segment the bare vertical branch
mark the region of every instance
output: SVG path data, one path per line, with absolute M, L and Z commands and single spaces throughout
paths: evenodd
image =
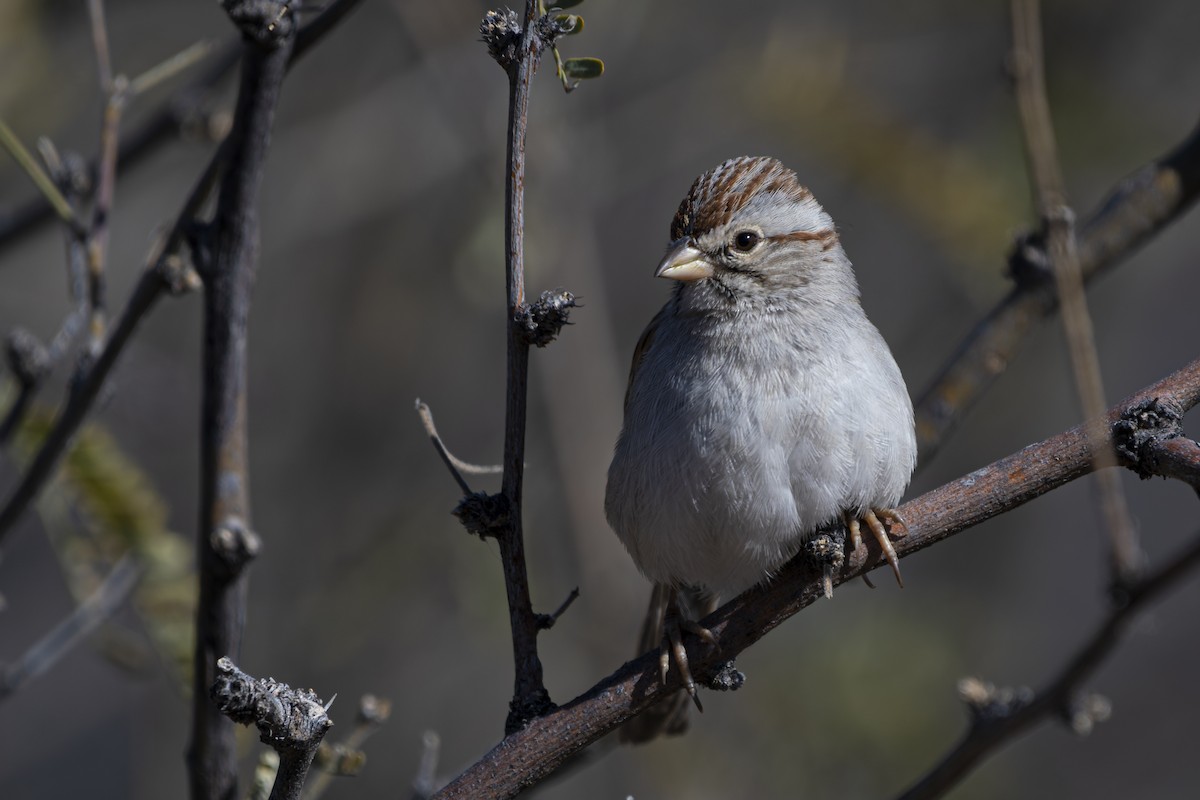
M 94 355 L 101 348 L 105 334 L 105 268 L 107 257 L 111 214 L 115 189 L 120 123 L 125 97 L 125 79 L 114 77 L 109 50 L 103 0 L 89 0 L 88 6 L 97 61 L 100 87 L 105 97 L 100 133 L 97 185 L 91 224 L 87 236 L 86 259 L 88 278 L 89 327 L 90 333 L 89 352 Z
M 525 307 L 525 289 L 523 256 L 525 151 L 530 82 L 538 66 L 545 43 L 538 29 L 538 0 L 527 0 L 522 20 L 513 13 L 487 12 L 481 31 L 492 55 L 505 69 L 509 78 L 509 99 L 505 217 L 506 231 L 506 295 L 507 375 L 502 494 L 507 510 L 507 521 L 496 532 L 504 572 L 511 627 L 515 670 L 514 692 L 505 728 L 510 733 L 553 706 L 543 683 L 543 669 L 537 652 L 538 618 L 532 609 L 524 550 L 522 522 L 522 496 L 527 400 L 529 343 L 517 321 Z
M 195 648 L 192 735 L 188 756 L 193 800 L 212 800 L 236 796 L 237 778 L 234 732 L 217 707 L 208 702 L 208 691 L 216 679 L 218 658 L 239 656 L 246 613 L 247 566 L 259 550 L 260 542 L 251 529 L 247 452 L 247 327 L 259 245 L 258 201 L 276 106 L 296 35 L 295 19 L 286 4 L 225 1 L 222 5 L 244 37 L 241 78 L 232 129 L 226 141 L 227 161 L 212 222 L 201 235 L 197 260 L 205 286 L 201 453 L 200 518 L 197 538 L 200 587 Z
M 1043 53 L 1038 0 L 1012 0 L 1013 49 L 1012 58 L 1016 97 L 1038 212 L 1043 222 L 1047 252 L 1053 270 L 1076 387 L 1084 419 L 1098 421 L 1091 434 L 1100 492 L 1101 517 L 1110 541 L 1113 584 L 1128 584 L 1140 572 L 1142 557 L 1118 472 L 1107 468 L 1117 464 L 1116 454 L 1105 444 L 1107 436 L 1100 421 L 1106 406 L 1093 327 L 1086 300 L 1074 227 L 1074 215 L 1068 207 L 1045 87 Z

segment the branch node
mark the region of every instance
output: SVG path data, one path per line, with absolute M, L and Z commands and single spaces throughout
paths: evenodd
M 174 297 L 198 291 L 202 287 L 203 283 L 198 272 L 180 255 L 176 253 L 162 258 L 156 263 L 155 268 L 167 292 Z
M 735 662 L 731 659 L 718 666 L 716 672 L 706 680 L 705 685 L 709 689 L 717 691 L 736 691 L 744 685 L 746 678 L 744 674 L 736 668 Z
M 426 800 L 432 796 L 437 788 L 436 772 L 440 751 L 440 738 L 435 731 L 427 730 L 422 734 L 422 750 L 416 775 L 412 783 L 413 797 L 419 800 Z
M 490 537 L 499 537 L 510 525 L 510 506 L 508 498 L 502 494 L 491 494 L 484 492 L 473 492 L 462 499 L 452 512 L 468 532 L 483 539 Z
M 366 694 L 361 697 L 356 718 L 356 722 L 361 725 L 369 725 L 376 726 L 384 724 L 390 718 L 391 708 L 391 701 L 385 698 L 381 698 L 371 694 Z
M 538 300 L 531 305 L 523 304 L 517 308 L 514 314 L 514 323 L 526 344 L 544 348 L 557 337 L 563 326 L 570 324 L 569 319 L 570 309 L 579 307 L 573 294 L 565 290 L 558 289 L 543 292 Z
M 1007 718 L 1030 704 L 1034 698 L 1034 693 L 1029 687 L 1020 687 L 1015 689 L 1008 687 L 997 687 L 993 684 L 974 677 L 968 677 L 960 680 L 957 687 L 960 698 L 967 706 L 974 724 L 979 725 Z
M 5 348 L 5 359 L 9 370 L 22 387 L 31 387 L 38 385 L 50 371 L 52 364 L 48 350 L 34 334 L 23 328 L 17 327 L 10 332 L 7 338 Z
M 553 702 L 543 686 L 529 694 L 515 696 L 509 705 L 509 711 L 505 724 L 505 736 L 509 736 L 525 727 L 529 722 L 554 711 L 557 707 Z
M 276 0 L 223 0 L 222 4 L 228 16 L 245 38 L 264 48 L 275 48 L 285 40 L 295 35 L 297 29 L 296 20 L 289 3 Z
M 1114 448 L 1121 462 L 1144 480 L 1160 473 L 1157 455 L 1154 446 L 1160 442 L 1176 438 L 1182 435 L 1183 410 L 1175 403 L 1170 400 L 1155 397 L 1126 410 L 1112 428 Z
M 833 592 L 833 579 L 835 574 L 841 571 L 846 562 L 845 551 L 845 536 L 840 530 L 836 532 L 822 531 L 811 538 L 804 544 L 804 552 L 807 558 L 821 569 L 822 575 L 823 594 L 828 599 L 832 598 Z
M 481 39 L 487 47 L 489 55 L 506 71 L 518 62 L 518 52 L 522 31 L 517 13 L 512 8 L 498 11 L 488 10 L 480 24 Z
M 539 614 L 535 615 L 535 621 L 539 630 L 548 630 L 553 627 L 560 617 L 573 603 L 580 595 L 579 587 L 575 587 L 559 607 L 551 614 Z
M 38 146 L 52 178 L 62 193 L 69 198 L 81 198 L 91 194 L 93 187 L 92 177 L 86 159 L 80 154 L 74 151 L 57 152 L 49 139 L 44 137 L 39 139 Z
M 314 751 L 332 724 L 320 700 L 312 690 L 295 689 L 272 678 L 256 679 L 241 670 L 226 656 L 217 661 L 217 676 L 210 690 L 210 697 L 217 705 L 220 711 L 236 723 L 246 725 L 255 724 L 260 733 L 260 740 L 281 754 Z
M 215 255 L 213 249 L 214 227 L 212 223 L 207 223 L 194 219 L 185 224 L 185 231 L 184 236 L 195 272 L 198 276 L 202 285 L 210 280 L 213 270 L 213 264 Z
M 1008 257 L 1008 273 L 1018 287 L 1024 290 L 1032 290 L 1052 283 L 1054 279 L 1054 269 L 1046 249 L 1046 239 L 1044 230 L 1033 232 L 1026 232 L 1017 236 Z
M 1090 693 L 1074 698 L 1063 711 L 1064 720 L 1074 733 L 1082 737 L 1090 734 L 1097 723 L 1105 722 L 1111 717 L 1112 705 L 1108 698 L 1095 693 Z
M 210 538 L 210 548 L 227 575 L 236 576 L 259 554 L 262 545 L 260 537 L 247 527 L 242 519 L 232 516 L 226 518 L 213 532 Z

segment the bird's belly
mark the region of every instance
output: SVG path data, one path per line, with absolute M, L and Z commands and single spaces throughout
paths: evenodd
M 756 584 L 795 553 L 806 534 L 819 523 L 799 510 L 793 491 L 786 434 L 774 429 L 788 415 L 760 400 L 752 411 L 743 398 L 713 398 L 710 393 L 707 403 L 685 402 L 672 414 L 655 416 L 659 426 L 653 438 L 655 445 L 637 454 L 618 452 L 610 476 L 612 494 L 636 500 L 623 503 L 615 516 L 610 502 L 610 521 L 644 573 L 654 581 L 696 586 L 730 595 Z

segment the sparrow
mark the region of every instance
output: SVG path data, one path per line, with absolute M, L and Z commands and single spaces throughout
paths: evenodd
M 917 453 L 912 404 L 903 377 L 883 337 L 863 312 L 856 278 L 833 221 L 792 170 L 770 157 L 739 157 L 724 162 L 696 178 L 672 221 L 669 246 L 654 275 L 676 282 L 669 299 L 645 330 L 635 348 L 624 405 L 624 422 L 609 469 L 605 503 L 606 518 L 640 570 L 655 586 L 639 653 L 661 642 L 660 663 L 664 683 L 673 659 L 689 696 L 700 706 L 681 636 L 687 630 L 716 645 L 715 637 L 695 622 L 719 602 L 769 579 L 819 529 L 844 521 L 852 551 L 860 547 L 863 524 L 879 543 L 901 587 L 899 564 L 888 535 L 904 535 L 903 521 L 894 510 L 912 477 Z M 637 740 L 646 733 L 626 730 L 624 739 Z M 664 700 L 661 717 L 675 713 Z

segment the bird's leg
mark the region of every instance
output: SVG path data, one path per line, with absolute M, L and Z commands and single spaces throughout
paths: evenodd
M 898 558 L 889 536 L 889 532 L 882 520 L 887 520 L 893 530 L 893 535 L 899 538 L 907 534 L 907 527 L 903 519 L 895 509 L 869 509 L 860 516 L 846 511 L 845 520 L 850 533 L 851 551 L 857 550 L 862 543 L 860 521 L 865 523 L 882 549 L 900 587 L 904 586 L 899 567 Z
M 713 646 L 717 646 L 717 639 L 710 631 L 682 614 L 679 606 L 677 589 L 670 589 L 663 620 L 664 637 L 660 649 L 660 672 L 661 680 L 665 685 L 671 660 L 675 662 L 676 666 L 680 673 L 685 689 L 695 704 L 698 710 L 703 711 L 689 667 L 687 652 L 682 641 L 682 632 L 687 631 Z
M 670 634 L 666 631 L 667 606 L 674 601 L 676 606 L 674 613 L 676 638 L 681 638 L 680 618 L 685 616 L 683 610 L 689 615 L 697 615 L 702 618 L 713 612 L 719 603 L 716 595 L 705 596 L 685 589 L 678 595 L 677 590 L 666 584 L 658 583 L 654 588 L 637 647 L 637 655 L 658 648 L 662 658 L 662 680 L 665 680 L 674 651 Z M 680 735 L 688 729 L 688 696 L 683 688 L 668 694 L 642 713 L 621 726 L 619 737 L 623 742 L 635 744 L 647 742 L 663 735 Z M 681 672 L 685 677 L 685 684 L 690 676 L 684 667 Z

